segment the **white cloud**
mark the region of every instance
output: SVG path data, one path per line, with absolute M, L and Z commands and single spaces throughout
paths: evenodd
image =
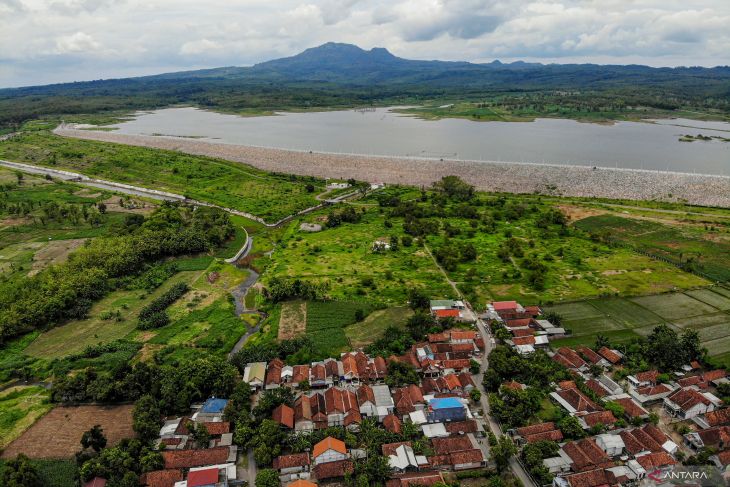
M 202 54 L 221 49 L 222 46 L 217 42 L 205 38 L 197 41 L 190 41 L 183 44 L 180 49 L 180 54 L 185 55 L 197 55 Z
M 403 58 L 488 61 L 498 58 L 504 61 L 523 59 L 531 61 L 637 63 L 656 65 L 730 65 L 730 0 L 495 0 L 365 0 L 195 0 L 0 0 L 0 87 L 143 74 L 228 65 L 248 65 L 275 57 L 288 56 L 328 41 L 351 42 L 365 48 L 385 47 Z
M 87 53 L 100 50 L 101 48 L 101 44 L 95 40 L 92 36 L 80 31 L 70 35 L 61 37 L 56 40 L 56 51 L 58 54 L 79 53 Z

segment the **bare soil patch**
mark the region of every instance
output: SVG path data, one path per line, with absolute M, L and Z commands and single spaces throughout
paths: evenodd
M 71 458 L 80 448 L 80 440 L 83 433 L 97 424 L 101 425 L 108 440 L 108 446 L 115 446 L 121 439 L 135 436 L 132 426 L 132 413 L 133 405 L 111 406 L 100 406 L 85 405 L 69 407 L 61 406 L 55 408 L 40 419 L 4 450 L 1 458 L 12 458 L 21 453 L 35 459 L 46 458 Z
M 135 199 L 125 200 L 123 207 L 120 203 L 121 198 L 117 196 L 113 196 L 104 201 L 108 211 L 113 212 L 127 213 L 148 214 L 152 212 L 157 206 L 153 204 L 145 201 Z
M 306 302 L 302 301 L 285 302 L 282 306 L 279 323 L 278 336 L 278 340 L 291 339 L 303 335 L 306 329 L 307 307 Z
M 84 244 L 85 239 L 71 239 L 65 240 L 50 241 L 38 250 L 33 257 L 32 269 L 29 273 L 29 276 L 35 275 L 47 266 L 64 262 L 68 258 L 69 254 Z
M 558 205 L 558 208 L 565 214 L 569 221 L 575 221 L 583 219 L 588 217 L 593 216 L 601 215 L 607 213 L 607 211 L 584 207 L 579 206 L 567 205 Z

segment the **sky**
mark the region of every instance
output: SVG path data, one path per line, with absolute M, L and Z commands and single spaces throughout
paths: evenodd
M 0 87 L 36 85 L 61 82 L 135 76 L 192 69 L 226 66 L 245 66 L 275 58 L 289 56 L 329 41 L 352 43 L 364 48 L 383 47 L 403 58 L 489 62 L 496 59 L 506 62 L 520 60 L 549 63 L 647 64 L 653 66 L 713 66 L 730 64 L 730 0 L 563 0 L 554 2 L 522 0 L 163 0 L 0 0 Z

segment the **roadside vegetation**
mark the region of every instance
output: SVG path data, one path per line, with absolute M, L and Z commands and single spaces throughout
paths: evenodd
M 160 190 L 168 191 L 250 213 L 272 222 L 316 204 L 315 194 L 324 191 L 324 182 L 315 178 L 275 174 L 268 173 L 240 163 L 199 156 L 188 155 L 175 152 L 59 137 L 47 131 L 25 132 L 7 141 L 0 142 L 0 158 L 8 160 L 73 171 L 93 177 Z

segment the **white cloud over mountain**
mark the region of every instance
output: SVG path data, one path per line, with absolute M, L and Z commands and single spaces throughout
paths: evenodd
M 730 0 L 563 0 L 555 2 L 536 0 L 507 1 L 483 0 L 209 0 L 205 2 L 189 0 L 0 0 L 0 86 L 42 84 L 52 82 L 140 75 L 176 70 L 229 65 L 248 65 L 276 57 L 287 56 L 328 41 L 347 42 L 365 47 L 385 47 L 401 57 L 486 62 L 496 59 L 554 62 L 639 63 L 653 65 L 730 65 Z

